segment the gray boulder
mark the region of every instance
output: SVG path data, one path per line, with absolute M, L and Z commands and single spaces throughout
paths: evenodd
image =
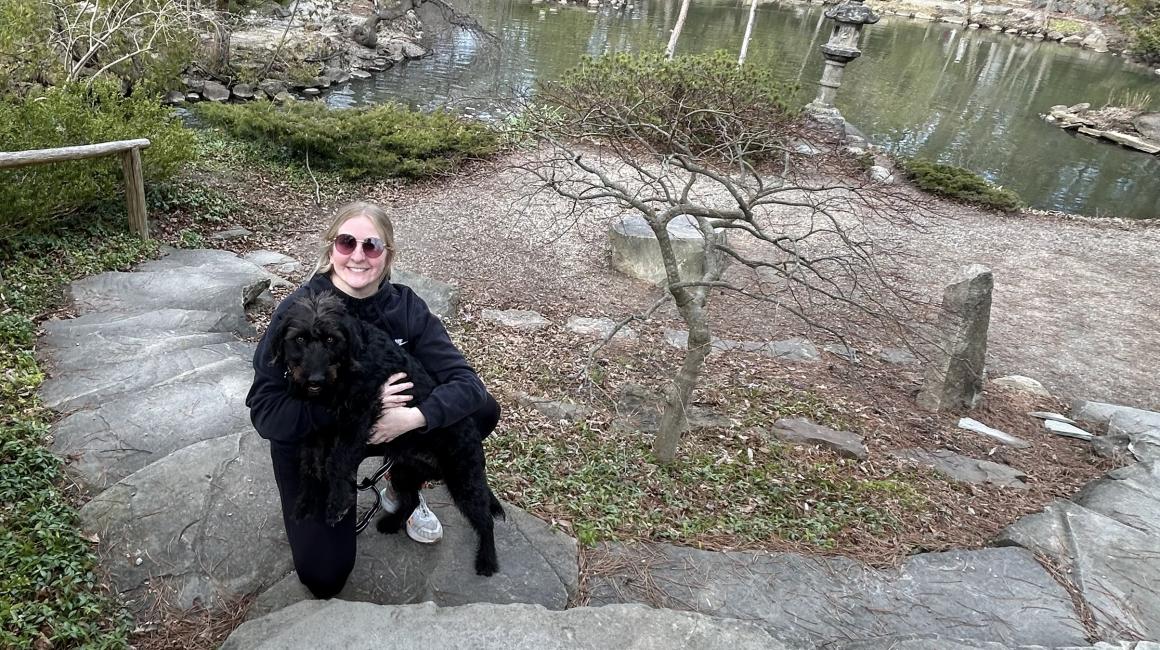
M 776 421 L 771 432 L 779 439 L 792 444 L 802 444 L 822 446 L 846 457 L 861 460 L 867 459 L 869 455 L 861 436 L 847 431 L 837 431 L 817 424 L 805 418 L 784 418 Z
M 667 282 L 667 276 L 657 239 L 647 222 L 641 217 L 633 215 L 616 219 L 608 230 L 611 247 L 611 265 L 617 270 L 629 276 L 655 283 Z M 683 281 L 699 280 L 703 274 L 705 266 L 705 241 L 693 217 L 684 216 L 671 220 L 666 227 L 677 265 L 679 278 Z M 725 232 L 719 232 L 714 235 L 721 242 L 725 242 Z
M 222 84 L 212 81 L 206 81 L 201 92 L 203 97 L 209 101 L 218 102 L 224 102 L 228 100 L 231 94 L 229 89 Z
M 797 648 L 833 647 L 857 639 L 872 639 L 911 634 L 935 635 L 1009 645 L 1040 644 L 1050 647 L 1085 644 L 1085 630 L 1075 614 L 1069 595 L 1043 568 L 1030 553 L 1021 549 L 988 549 L 912 555 L 897 569 L 875 570 L 856 561 L 838 557 L 810 557 L 789 553 L 747 552 L 711 552 L 667 545 L 629 546 L 608 543 L 594 550 L 590 560 L 626 568 L 612 575 L 595 576 L 588 585 L 591 605 L 636 602 L 755 622 Z
M 526 310 L 503 310 L 483 309 L 480 317 L 485 321 L 491 322 L 507 328 L 525 331 L 537 331 L 548 327 L 551 323 L 537 312 Z
M 555 648 L 645 650 L 667 650 L 673 648 L 695 648 L 699 650 L 784 650 L 788 648 L 766 631 L 750 623 L 632 605 L 552 611 L 536 605 L 507 605 L 477 604 L 458 607 L 438 607 L 430 603 L 402 606 L 383 606 L 334 600 L 303 602 L 266 617 L 243 624 L 227 640 L 221 650 L 309 650 L 340 647 L 349 650 L 371 650 L 418 647 L 433 650 L 459 648 L 478 650 L 542 650 Z
M 140 613 L 161 601 L 186 609 L 199 602 L 208 607 L 231 597 L 259 590 L 291 569 L 291 562 L 280 517 L 278 493 L 272 475 L 268 444 L 250 430 L 199 442 L 179 450 L 117 482 L 82 508 L 81 516 L 85 529 L 99 534 L 99 553 L 116 589 L 125 596 L 131 609 Z
M 1028 485 L 1023 481 L 1028 477 L 1025 473 L 1003 464 L 966 457 L 946 449 L 931 451 L 916 449 L 907 449 L 891 452 L 894 457 L 927 466 L 952 479 L 963 482 L 977 484 L 988 484 L 1024 490 L 1028 489 Z
M 452 318 L 458 313 L 460 300 L 458 286 L 436 280 L 398 268 L 391 270 L 391 282 L 405 285 L 412 289 L 426 303 L 428 307 L 435 315 L 445 319 Z
M 1160 143 L 1160 112 L 1148 112 L 1140 115 L 1135 118 L 1132 123 L 1133 125 L 1143 138 L 1156 143 Z
M 255 266 L 253 271 L 192 271 L 176 269 L 144 273 L 140 272 L 110 272 L 89 277 L 73 282 L 68 289 L 73 303 L 79 313 L 100 311 L 124 314 L 144 312 L 160 309 L 177 309 L 216 312 L 233 318 L 234 323 L 246 323 L 243 308 L 270 285 L 269 274 Z
M 256 93 L 254 85 L 249 84 L 237 84 L 232 89 L 233 96 L 242 100 L 250 100 L 254 98 Z
M 1012 390 L 1024 392 L 1035 395 L 1046 397 L 1051 397 L 1051 393 L 1037 380 L 1021 375 L 1009 375 L 992 380 L 993 384 Z
M 563 609 L 578 590 L 577 544 L 574 540 L 550 528 L 547 524 L 515 507 L 505 504 L 506 520 L 495 522 L 496 542 L 501 571 L 490 577 L 477 576 L 473 567 L 477 536 L 452 502 L 444 487 L 426 492 L 427 502 L 443 524 L 445 537 L 438 544 L 424 545 L 410 540 L 405 533 L 382 535 L 371 526 L 358 539 L 355 569 L 338 598 L 380 604 L 403 604 L 431 601 L 441 606 L 454 606 L 477 602 L 504 603 L 533 603 L 552 609 Z M 290 573 L 257 599 L 252 616 L 274 611 L 310 597 L 294 573 Z

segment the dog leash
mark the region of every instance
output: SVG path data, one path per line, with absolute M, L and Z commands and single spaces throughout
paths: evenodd
M 363 479 L 357 486 L 357 490 L 362 491 L 369 490 L 373 490 L 378 481 L 382 479 L 389 471 L 393 465 L 393 461 L 385 458 L 382 466 L 369 477 Z M 374 502 L 372 506 L 358 521 L 356 525 L 356 534 L 360 534 L 369 524 L 374 515 L 381 509 L 381 501 L 376 491 Z

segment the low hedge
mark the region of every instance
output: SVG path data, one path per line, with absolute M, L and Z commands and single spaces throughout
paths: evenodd
M 915 158 L 900 160 L 905 175 L 921 190 L 959 201 L 1008 212 L 1018 211 L 1024 204 L 1015 192 L 994 185 L 975 173 L 959 167 L 937 163 L 929 160 Z
M 389 104 L 345 109 L 330 109 L 320 102 L 292 102 L 280 107 L 266 100 L 244 104 L 202 104 L 195 108 L 196 115 L 208 123 L 222 128 L 233 137 L 257 143 L 267 155 L 278 160 L 304 164 L 308 155 L 311 168 L 337 172 L 348 179 L 375 177 L 421 178 L 450 171 L 464 159 L 488 156 L 498 149 L 498 136 L 483 125 L 445 112 L 424 113 Z

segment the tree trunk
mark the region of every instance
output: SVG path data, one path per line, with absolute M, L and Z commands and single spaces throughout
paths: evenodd
M 682 0 L 680 11 L 675 25 L 672 31 L 665 53 L 667 58 L 671 60 L 674 55 L 677 42 L 685 21 L 691 0 Z
M 969 24 L 972 22 L 972 18 L 973 14 L 972 0 L 965 0 L 966 10 L 966 23 Z
M 705 311 L 699 305 L 680 310 L 689 328 L 688 349 L 683 365 L 666 396 L 665 407 L 653 446 L 654 457 L 658 463 L 665 464 L 671 463 L 675 459 L 677 446 L 687 423 L 686 414 L 692 391 L 699 377 L 704 362 L 710 351 L 710 334 Z M 694 312 L 686 315 L 686 311 Z
M 755 20 L 757 5 L 757 0 L 751 0 L 750 10 L 747 25 L 745 31 L 738 61 L 739 66 L 743 65 L 747 55 L 747 51 L 750 41 Z

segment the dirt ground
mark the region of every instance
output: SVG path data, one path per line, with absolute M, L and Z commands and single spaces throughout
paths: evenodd
M 932 302 L 940 301 L 942 288 L 966 264 L 979 263 L 992 269 L 995 279 L 988 352 L 988 376 L 1023 374 L 1039 380 L 1059 398 L 1107 401 L 1160 410 L 1160 383 L 1155 380 L 1160 354 L 1160 294 L 1154 285 L 1160 274 L 1160 228 L 1157 223 L 1089 219 L 1027 213 L 1007 216 L 943 202 L 932 202 L 932 214 L 918 215 L 925 228 L 892 234 L 901 243 L 903 284 Z M 461 286 L 465 299 L 497 309 L 532 309 L 560 322 L 571 316 L 605 316 L 618 319 L 647 308 L 658 296 L 656 288 L 613 272 L 608 265 L 608 239 L 602 217 L 573 224 L 561 216 L 567 207 L 549 196 L 526 197 L 526 178 L 484 167 L 463 177 L 406 186 L 391 182 L 362 188 L 362 196 L 323 197 L 324 204 L 360 198 L 381 203 L 394 215 L 400 252 L 398 266 Z M 716 337 L 774 340 L 808 332 L 801 323 L 768 305 L 724 295 L 714 299 Z M 292 256 L 312 261 L 324 219 L 307 208 L 291 209 L 298 212 L 285 243 Z M 863 333 L 862 349 L 901 344 L 882 333 Z M 681 324 L 671 310 L 658 315 L 672 327 Z M 271 211 L 286 212 L 277 195 L 269 197 Z M 820 344 L 833 337 L 814 331 L 811 337 Z

